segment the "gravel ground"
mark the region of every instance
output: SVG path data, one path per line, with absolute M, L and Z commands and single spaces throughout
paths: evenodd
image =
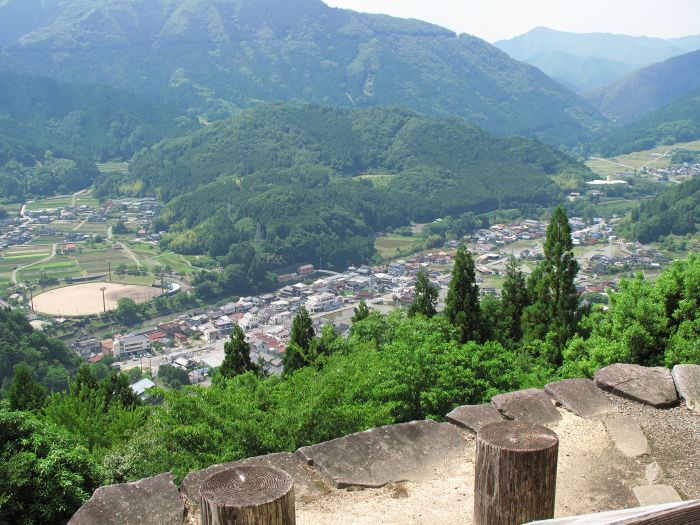
M 639 423 L 649 442 L 652 452 L 651 457 L 644 457 L 641 461 L 646 464 L 657 460 L 663 471 L 663 478 L 659 483 L 673 486 L 683 499 L 700 499 L 700 414 L 691 412 L 683 405 L 668 409 L 660 409 L 634 402 L 606 393 L 610 401 L 618 408 L 620 412 L 633 418 Z

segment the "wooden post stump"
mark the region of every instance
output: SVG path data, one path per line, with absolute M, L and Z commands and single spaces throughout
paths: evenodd
M 558 447 L 559 440 L 554 432 L 542 426 L 524 422 L 505 421 L 485 425 L 477 433 L 474 497 L 474 525 L 515 525 L 541 519 L 553 519 L 554 512 Z
M 201 495 L 202 525 L 295 525 L 295 511 L 293 481 L 289 474 L 276 468 L 267 466 L 239 466 L 220 472 L 209 477 L 202 483 L 200 491 Z

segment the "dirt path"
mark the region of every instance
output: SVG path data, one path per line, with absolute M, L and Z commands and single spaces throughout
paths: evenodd
M 141 268 L 142 265 L 140 261 L 133 252 L 128 246 L 121 242 L 116 243 L 121 246 L 125 251 L 130 258 L 134 261 L 138 268 Z
M 636 171 L 640 169 L 641 168 L 636 168 L 632 166 L 627 165 L 612 161 L 611 160 L 597 157 L 588 157 L 592 160 L 595 160 L 604 162 Z
M 18 271 L 25 269 L 38 264 L 46 262 L 50 260 L 55 257 L 57 248 L 57 243 L 52 244 L 52 249 L 50 255 L 40 260 L 34 262 L 19 266 L 12 271 L 11 276 L 11 281 L 14 285 L 18 284 L 16 276 Z

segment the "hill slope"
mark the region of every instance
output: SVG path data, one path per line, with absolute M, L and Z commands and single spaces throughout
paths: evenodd
M 59 191 L 77 191 L 90 185 L 97 174 L 94 160 L 128 159 L 139 149 L 170 136 L 174 136 L 194 129 L 194 119 L 182 116 L 166 106 L 106 86 L 78 83 L 66 84 L 52 80 L 5 71 L 0 73 L 0 200 L 20 200 L 29 195 L 44 195 Z
M 532 67 L 517 62 L 480 39 L 421 22 L 330 8 L 318 0 L 189 0 L 185 2 L 155 0 L 146 4 L 133 0 L 7 0 L 0 4 L 0 39 L 0 67 L 37 71 L 59 78 L 106 82 L 135 91 L 166 97 L 216 118 L 259 101 L 298 101 L 346 106 L 402 105 L 424 113 L 460 115 L 491 132 L 541 137 L 554 144 L 573 144 L 601 126 L 603 118 L 578 97 Z M 36 13 L 31 22 L 17 16 L 29 3 Z
M 613 156 L 652 148 L 659 144 L 672 144 L 700 139 L 700 88 L 691 93 L 683 96 L 667 105 L 648 114 L 640 120 L 622 128 L 611 131 L 603 136 L 589 147 L 589 151 L 606 156 Z
M 653 199 L 642 203 L 639 209 L 632 212 L 633 230 L 633 235 L 643 243 L 657 241 L 662 236 L 671 234 L 682 235 L 697 233 L 700 222 L 700 179 L 692 179 L 675 186 L 671 187 Z
M 616 119 L 619 124 L 626 124 L 638 120 L 645 115 L 700 87 L 700 49 L 644 68 L 629 75 L 609 86 L 588 94 L 587 98 L 602 112 L 612 118 Z
M 543 27 L 539 27 L 512 39 L 499 41 L 494 44 L 515 58 L 536 66 L 553 78 L 572 86 L 582 91 L 604 86 L 639 68 L 700 48 L 700 35 L 673 39 L 667 39 L 600 33 L 573 33 L 558 31 Z
M 238 261 L 244 245 L 255 243 L 269 270 L 298 262 L 318 262 L 338 268 L 368 260 L 373 254 L 373 232 L 414 222 L 426 222 L 442 216 L 504 208 L 542 206 L 555 202 L 562 195 L 550 178 L 563 171 L 587 174 L 587 170 L 556 150 L 529 139 L 494 137 L 457 118 L 428 118 L 406 110 L 380 108 L 357 110 L 305 106 L 271 105 L 245 111 L 232 119 L 212 125 L 187 137 L 166 141 L 136 155 L 132 161 L 129 177 L 144 181 L 146 191 L 154 191 L 169 201 L 162 217 L 171 232 L 164 243 L 177 251 L 226 257 L 225 263 L 250 265 L 252 260 Z M 100 193 L 114 191 L 121 181 L 107 177 L 97 186 Z

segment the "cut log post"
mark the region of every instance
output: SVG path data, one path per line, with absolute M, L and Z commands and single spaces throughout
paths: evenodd
M 514 525 L 536 520 L 553 518 L 554 512 L 558 447 L 558 437 L 554 432 L 542 426 L 525 422 L 506 421 L 484 425 L 477 433 L 474 499 L 474 525 Z
M 201 495 L 202 525 L 295 525 L 295 510 L 293 480 L 289 474 L 277 468 L 266 466 L 238 466 L 215 474 L 209 477 L 202 483 L 200 491 Z

